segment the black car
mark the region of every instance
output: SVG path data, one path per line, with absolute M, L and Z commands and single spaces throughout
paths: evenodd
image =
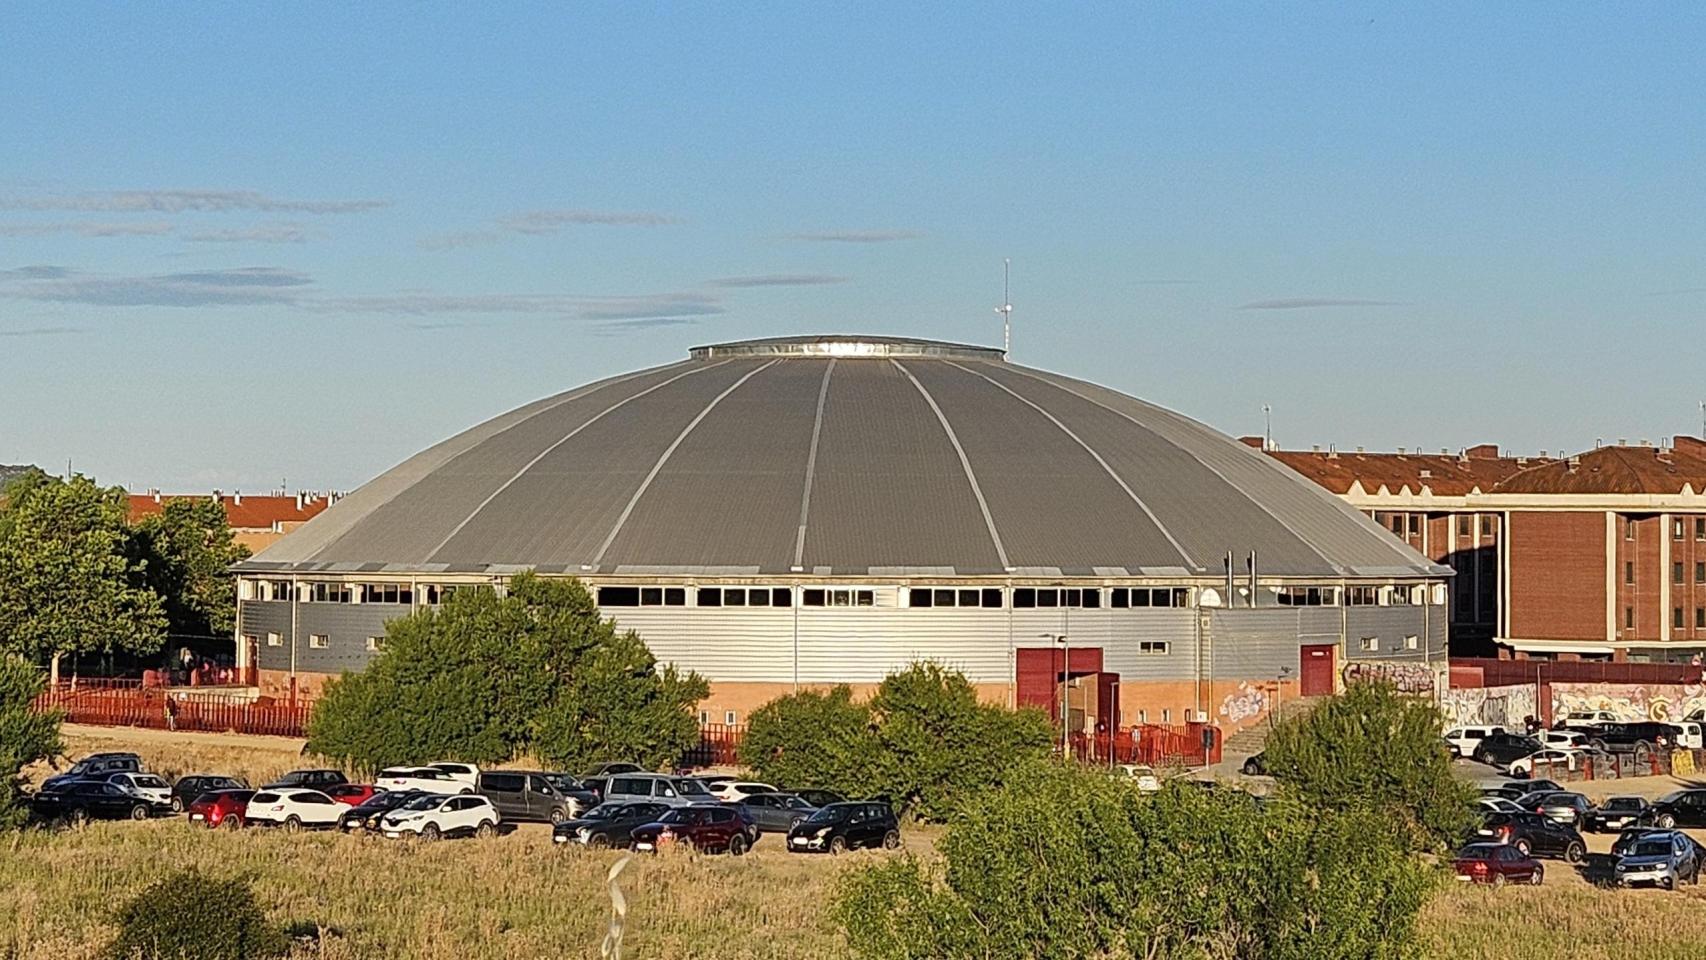
M 593 849 L 624 848 L 630 845 L 630 834 L 633 829 L 644 824 L 655 822 L 671 809 L 667 805 L 648 802 L 615 802 L 595 806 L 580 817 L 554 825 L 552 838 L 554 843 L 578 843 Z
M 1619 832 L 1626 828 L 1639 824 L 1651 805 L 1643 798 L 1632 796 L 1610 797 L 1596 809 L 1587 815 L 1584 821 L 1584 829 L 1589 832 L 1602 833 Z
M 1586 846 L 1580 834 L 1573 825 L 1557 822 L 1541 815 L 1532 813 L 1494 813 L 1486 816 L 1474 839 L 1483 842 L 1500 842 L 1510 844 L 1536 857 L 1561 858 L 1572 865 L 1582 863 L 1586 857 Z
M 150 801 L 128 793 L 116 785 L 102 780 L 75 780 L 56 784 L 54 789 L 41 791 L 32 800 L 32 810 L 39 817 L 45 819 L 67 819 L 78 822 L 90 819 L 123 819 L 144 820 L 157 815 L 166 815 L 172 812 L 168 803 Z
M 1606 724 L 1591 733 L 1590 746 L 1601 751 L 1622 754 L 1633 754 L 1639 763 L 1656 750 L 1666 749 L 1676 743 L 1678 730 L 1670 724 L 1650 721 Z
M 182 812 L 192 803 L 203 794 L 223 790 L 240 790 L 249 788 L 247 782 L 238 778 L 213 775 L 190 775 L 179 778 L 172 786 L 170 794 L 172 812 Z
M 338 830 L 345 832 L 362 831 L 373 832 L 379 831 L 380 821 L 384 814 L 428 794 L 420 790 L 402 790 L 393 792 L 387 791 L 376 792 L 366 800 L 342 813 L 338 822 Z
M 807 788 L 790 792 L 804 800 L 813 807 L 820 808 L 831 804 L 847 802 L 847 798 L 833 791 L 823 789 Z
M 1706 789 L 1686 789 L 1673 792 L 1655 801 L 1646 811 L 1641 821 L 1642 825 L 1668 829 L 1676 827 L 1706 827 Z
M 898 820 L 888 803 L 863 801 L 831 804 L 818 810 L 788 832 L 787 849 L 796 852 L 826 852 L 834 854 L 862 847 L 898 849 L 901 843 Z
M 1268 772 L 1265 761 L 1265 752 L 1261 752 L 1248 758 L 1241 767 L 1242 773 L 1246 776 L 1266 776 Z
M 1503 768 L 1518 759 L 1529 756 L 1543 748 L 1536 738 L 1512 733 L 1493 733 L 1481 740 L 1474 750 L 1472 756 L 1474 760 Z
M 51 791 L 63 784 L 89 779 L 104 779 L 109 773 L 130 772 L 141 772 L 143 763 L 137 754 L 128 752 L 106 752 L 91 754 L 77 761 L 64 773 L 47 778 L 41 785 L 41 791 Z
M 294 788 L 303 788 L 321 790 L 327 787 L 349 783 L 347 778 L 341 771 L 326 769 L 312 769 L 291 771 L 278 779 L 265 784 L 260 789 L 264 790 Z

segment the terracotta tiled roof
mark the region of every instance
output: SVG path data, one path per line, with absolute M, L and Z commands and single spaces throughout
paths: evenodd
M 286 496 L 219 495 L 219 499 L 226 511 L 229 525 L 234 529 L 271 529 L 275 523 L 305 522 L 326 509 L 332 499 L 322 494 L 303 494 Z M 166 501 L 181 499 L 204 499 L 213 495 L 181 494 L 133 494 L 129 494 L 129 516 L 132 521 L 159 512 Z
M 1496 448 L 1484 447 L 1470 448 L 1468 455 L 1405 453 L 1357 453 L 1317 451 L 1269 451 L 1269 455 L 1334 493 L 1341 495 L 1348 493 L 1354 483 L 1359 482 L 1366 493 L 1374 493 L 1384 486 L 1393 494 L 1407 486 L 1412 493 L 1419 493 L 1424 486 L 1438 496 L 1461 496 L 1476 489 L 1488 493 L 1501 482 L 1539 461 L 1519 462 L 1517 458 L 1496 456 Z
M 1696 493 L 1706 490 L 1706 443 L 1683 437 L 1674 448 L 1643 446 L 1607 446 L 1588 451 L 1569 459 L 1531 467 L 1509 477 L 1497 486 L 1498 493 L 1573 494 L 1677 494 L 1688 484 Z

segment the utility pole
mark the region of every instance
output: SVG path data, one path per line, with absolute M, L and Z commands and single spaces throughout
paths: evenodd
M 1009 293 L 1010 267 L 1010 258 L 1003 258 L 1003 304 L 995 309 L 1003 317 L 1003 353 L 1005 357 L 1010 351 L 1010 320 L 1012 308 Z M 1706 408 L 1705 403 L 1702 408 Z
M 1263 404 L 1261 408 L 1264 415 L 1265 422 L 1264 435 L 1264 453 L 1273 449 L 1271 414 L 1272 409 L 1270 404 Z

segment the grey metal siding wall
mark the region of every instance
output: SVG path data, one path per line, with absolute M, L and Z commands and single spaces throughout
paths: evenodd
M 240 601 L 242 635 L 255 637 L 258 653 L 258 668 L 266 670 L 288 671 L 290 665 L 290 631 L 291 623 L 290 604 L 286 602 L 254 601 Z M 268 633 L 277 633 L 283 642 L 277 648 L 266 645 Z
M 1445 607 L 1401 606 L 1380 607 L 1372 606 L 1346 607 L 1346 639 L 1343 656 L 1353 660 L 1361 659 L 1368 660 L 1438 659 L 1444 655 L 1443 621 L 1447 620 Z M 1361 648 L 1361 640 L 1366 637 L 1378 637 L 1378 650 L 1365 652 Z M 1420 650 L 1420 639 L 1425 632 L 1431 634 L 1428 652 Z M 1408 650 L 1404 640 L 1409 636 L 1418 637 L 1418 649 Z M 1441 622 L 1437 629 L 1435 621 Z
M 366 650 L 366 638 L 385 635 L 385 622 L 407 615 L 411 609 L 405 605 L 383 604 L 355 604 L 299 603 L 298 608 L 297 645 L 297 671 L 333 674 L 364 669 L 375 655 Z M 310 636 L 315 634 L 327 635 L 328 648 L 316 649 L 310 646 Z
M 1048 647 L 1052 641 L 1039 637 L 1041 633 L 1067 633 L 1073 648 L 1101 647 L 1105 671 L 1119 673 L 1122 681 L 1193 679 L 1196 675 L 1196 639 L 1193 609 L 1148 608 L 1138 609 L 1072 611 L 1063 626 L 1060 611 L 1027 611 L 1015 614 L 1015 645 L 1019 647 Z M 1165 654 L 1138 652 L 1141 641 L 1165 641 L 1169 647 Z
M 1212 679 L 1276 679 L 1285 670 L 1287 678 L 1297 678 L 1300 668 L 1299 647 L 1302 643 L 1337 642 L 1337 629 L 1328 635 L 1312 632 L 1320 629 L 1320 621 L 1309 608 L 1254 608 L 1209 610 L 1208 644 Z M 1304 611 L 1310 612 L 1310 633 L 1304 630 Z
M 793 677 L 793 609 L 783 608 L 637 607 L 605 610 L 615 619 L 619 629 L 635 631 L 661 663 L 674 663 L 684 669 L 695 671 L 709 679 L 733 682 L 791 682 Z

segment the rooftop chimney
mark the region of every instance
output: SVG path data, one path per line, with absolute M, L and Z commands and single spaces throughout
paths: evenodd
M 1401 456 L 1405 455 L 1406 451 L 1405 447 L 1401 446 L 1397 448 L 1397 455 Z
M 1356 453 L 1361 454 L 1365 452 L 1363 445 L 1355 447 Z
M 1339 456 L 1336 451 L 1336 444 L 1329 444 L 1328 449 L 1328 458 L 1335 459 Z
M 1673 439 L 1673 447 L 1680 451 L 1687 451 L 1695 455 L 1701 455 L 1706 454 L 1706 440 L 1688 435 L 1676 435 Z
M 1498 445 L 1489 443 L 1483 443 L 1468 448 L 1463 452 L 1467 458 L 1478 459 L 1497 459 L 1500 454 Z
M 1319 444 L 1315 444 L 1311 446 L 1311 451 L 1318 454 L 1321 452 L 1321 448 Z
M 299 512 L 303 509 L 303 494 L 299 490 L 295 495 L 296 510 Z
M 242 502 L 242 496 L 240 490 L 234 491 L 233 500 L 233 504 L 240 506 Z

